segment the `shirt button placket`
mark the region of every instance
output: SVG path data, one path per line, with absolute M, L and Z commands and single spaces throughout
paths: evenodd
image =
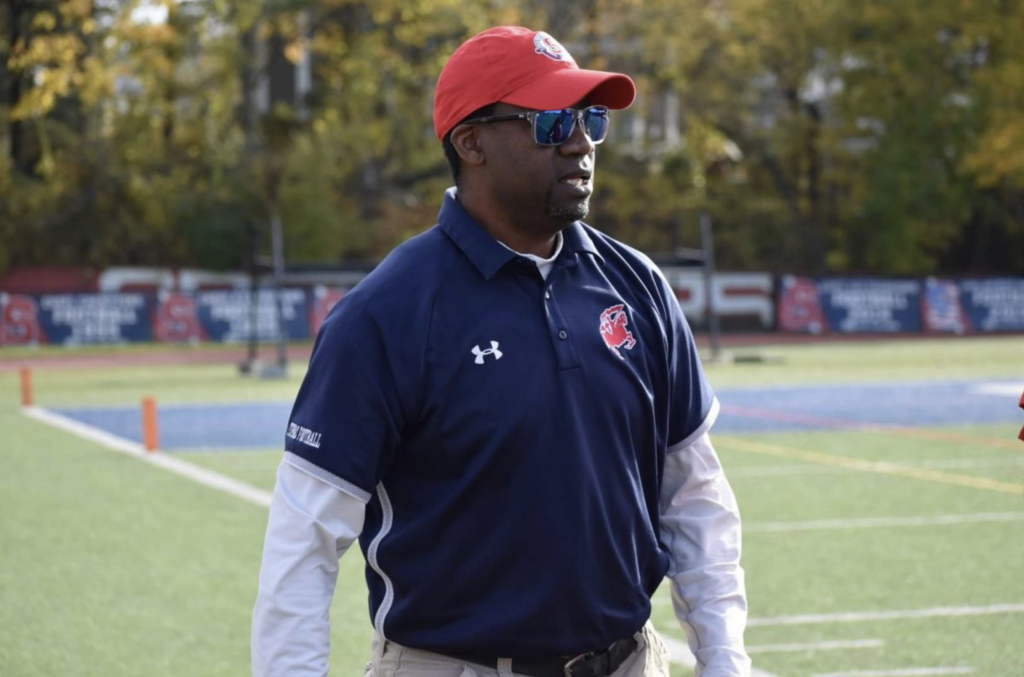
M 544 293 L 546 313 L 549 326 L 554 342 L 554 346 L 560 369 L 571 369 L 577 367 L 579 363 L 575 348 L 570 338 L 565 317 L 562 313 L 558 303 L 549 287 Z

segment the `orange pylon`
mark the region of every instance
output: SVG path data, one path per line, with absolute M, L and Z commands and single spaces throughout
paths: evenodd
M 20 370 L 21 384 L 22 406 L 25 407 L 29 407 L 33 406 L 34 399 L 33 395 L 32 374 L 30 368 L 26 367 L 22 367 Z
M 159 435 L 157 411 L 155 399 L 147 396 L 142 399 L 143 445 L 147 451 L 153 452 L 159 450 Z

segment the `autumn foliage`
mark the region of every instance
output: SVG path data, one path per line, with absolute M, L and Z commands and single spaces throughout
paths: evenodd
M 443 189 L 452 181 L 429 119 L 433 84 L 447 56 L 463 39 L 492 24 L 513 23 L 546 29 L 564 43 L 583 66 L 618 69 L 635 76 L 641 94 L 633 110 L 616 115 L 612 135 L 599 151 L 594 225 L 652 253 L 695 244 L 695 214 L 707 210 L 715 221 L 719 267 L 813 273 L 1024 273 L 1024 0 L 591 0 L 587 1 L 345 0 L 167 0 L 160 2 L 101 0 L 11 0 L 0 5 L 0 266 L 59 264 L 98 267 L 115 264 L 182 265 L 218 268 L 242 268 L 270 245 L 266 225 L 272 213 L 281 215 L 289 260 L 327 262 L 380 256 L 398 242 L 432 225 Z

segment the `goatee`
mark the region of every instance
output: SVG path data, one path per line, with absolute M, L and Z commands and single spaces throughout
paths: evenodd
M 589 211 L 589 197 L 584 199 L 571 205 L 557 205 L 553 204 L 549 201 L 546 206 L 546 215 L 554 220 L 567 223 L 571 223 L 585 218 Z

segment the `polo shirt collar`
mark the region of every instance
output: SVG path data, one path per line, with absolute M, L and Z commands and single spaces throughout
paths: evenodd
M 456 187 L 447 189 L 437 222 L 444 233 L 461 249 L 463 253 L 478 269 L 485 279 L 490 280 L 505 264 L 516 256 L 515 252 L 499 243 L 479 224 L 473 219 L 456 198 Z
M 574 254 L 583 253 L 587 253 L 595 256 L 603 262 L 604 258 L 599 252 L 592 239 L 580 221 L 576 221 L 562 231 L 564 238 L 564 242 L 563 249 Z
M 439 226 L 464 254 L 478 269 L 485 279 L 490 280 L 504 265 L 517 256 L 515 252 L 494 239 L 483 227 L 470 216 L 456 198 L 457 189 L 453 187 L 446 190 L 442 206 L 438 218 Z M 563 230 L 563 251 L 559 258 L 580 253 L 589 253 L 604 261 L 592 239 L 580 222 L 576 221 Z

